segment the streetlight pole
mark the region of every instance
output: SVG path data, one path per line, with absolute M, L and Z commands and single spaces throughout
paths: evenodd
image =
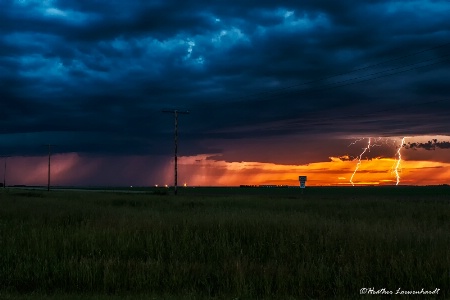
M 177 163 L 178 157 L 177 159 L 178 145 L 178 114 L 189 114 L 189 111 L 182 111 L 178 110 L 174 109 L 176 110 L 164 110 L 161 112 L 166 113 L 170 113 L 174 114 L 175 127 L 174 134 L 174 194 L 177 195 L 177 178 L 178 172 L 177 168 Z

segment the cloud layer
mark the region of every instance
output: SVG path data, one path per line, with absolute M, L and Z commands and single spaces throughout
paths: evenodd
M 281 137 L 306 143 L 311 137 L 388 136 L 431 134 L 449 134 L 450 90 L 450 40 L 449 1 L 301 1 L 296 4 L 292 1 L 177 1 L 6 0 L 0 2 L 0 135 L 3 155 L 45 155 L 43 144 L 58 144 L 55 152 L 115 155 L 159 155 L 171 153 L 173 117 L 160 113 L 162 109 L 180 108 L 191 110 L 190 116 L 181 116 L 179 121 L 184 155 L 233 152 L 234 145 L 243 141 L 261 147 Z

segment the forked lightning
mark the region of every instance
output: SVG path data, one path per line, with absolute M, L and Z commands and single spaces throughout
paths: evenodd
M 395 166 L 394 172 L 396 176 L 396 184 L 397 186 L 400 182 L 399 167 L 400 169 L 402 159 L 401 152 L 401 150 L 403 147 L 406 137 L 403 137 L 401 141 L 400 147 L 399 145 L 396 155 L 397 153 L 397 162 Z
M 369 150 L 370 152 L 371 142 L 371 138 L 368 138 L 368 143 L 366 147 L 362 149 L 364 150 L 363 151 L 358 157 L 358 162 L 354 171 L 350 179 L 350 183 L 354 186 L 353 178 L 355 175 L 361 164 L 361 159 L 365 152 Z M 356 143 L 357 141 L 353 142 Z
M 397 186 L 400 182 L 401 163 L 402 161 L 401 151 L 404 145 L 406 137 L 402 137 L 401 143 L 396 152 L 396 159 L 395 163 L 393 167 L 394 169 L 393 173 L 395 174 L 396 178 L 396 184 Z M 367 146 L 363 148 L 361 154 L 354 159 L 356 160 L 357 158 L 357 163 L 352 175 L 349 181 L 354 187 L 355 183 L 354 184 L 353 179 L 358 170 L 359 169 L 362 162 L 362 158 L 364 154 L 368 151 L 370 152 L 370 148 L 376 146 L 382 146 L 379 144 L 377 144 L 372 142 L 372 138 L 368 138 Z M 349 146 L 353 145 L 367 138 L 361 138 L 349 144 Z M 375 139 L 375 142 L 382 140 L 382 138 L 380 137 Z

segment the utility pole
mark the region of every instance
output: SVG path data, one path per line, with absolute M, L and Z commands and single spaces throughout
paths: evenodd
M 7 161 L 7 157 L 5 157 L 4 160 L 4 173 L 3 184 L 3 188 L 6 188 L 6 169 L 7 163 L 6 165 Z
M 174 142 L 174 194 L 177 195 L 177 161 L 178 141 L 178 114 L 189 114 L 189 111 L 181 111 L 176 109 L 174 110 L 164 110 L 161 112 L 166 113 L 170 113 L 174 114 L 175 123 Z
M 51 168 L 51 146 L 55 146 L 51 144 L 47 144 L 46 146 L 48 146 L 48 178 L 47 191 L 50 191 L 50 180 L 51 170 L 50 172 Z

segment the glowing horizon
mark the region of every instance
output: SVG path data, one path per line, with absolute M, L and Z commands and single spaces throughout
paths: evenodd
M 220 153 L 180 156 L 178 162 L 178 181 L 180 186 L 228 186 L 251 185 L 278 185 L 299 186 L 298 176 L 303 175 L 308 176 L 307 186 L 416 185 L 435 185 L 448 184 L 450 180 L 450 153 L 447 142 L 440 142 L 429 137 L 409 138 L 409 142 L 398 138 L 387 138 L 383 143 L 381 138 L 360 138 L 350 144 L 357 149 L 340 149 L 347 152 L 341 155 L 330 156 L 325 160 L 301 164 L 284 164 L 273 162 L 241 161 L 228 161 Z M 72 153 L 52 155 L 52 186 L 101 186 L 160 186 L 173 186 L 173 158 L 162 156 L 158 158 L 144 156 L 94 157 Z M 6 185 L 47 185 L 47 155 L 38 157 L 9 157 L 6 178 Z
M 312 163 L 305 165 L 278 165 L 270 163 L 244 162 L 207 161 L 207 157 L 196 156 L 197 167 L 183 161 L 184 157 L 180 158 L 181 165 L 191 173 L 193 167 L 197 172 L 186 182 L 190 185 L 198 186 L 209 185 L 205 178 L 211 179 L 211 174 L 217 186 L 237 186 L 242 184 L 251 185 L 265 185 L 270 184 L 295 186 L 299 185 L 298 176 L 303 175 L 308 176 L 307 186 L 327 186 L 332 185 L 341 186 L 346 185 L 351 187 L 352 183 L 348 180 L 353 175 L 354 161 L 344 161 L 336 157 L 330 157 L 330 161 Z M 400 185 L 435 185 L 449 183 L 446 179 L 450 177 L 450 163 L 443 164 L 438 162 L 420 161 L 402 161 L 403 167 L 399 171 L 402 177 Z M 354 185 L 396 185 L 397 178 L 392 167 L 398 160 L 391 158 L 376 158 L 369 160 L 362 160 L 358 172 L 354 178 Z M 439 175 L 429 176 L 437 167 L 441 170 Z M 221 170 L 215 177 L 210 170 L 217 169 Z M 201 169 L 209 168 L 208 174 L 202 173 Z M 187 160 L 193 160 L 190 156 Z
M 298 176 L 303 175 L 308 176 L 307 186 L 352 186 L 350 179 L 354 171 L 355 161 L 342 159 L 338 157 L 330 157 L 329 161 L 312 163 L 304 165 L 286 165 L 270 163 L 252 162 L 229 162 L 209 159 L 210 155 L 198 155 L 194 156 L 179 157 L 179 175 L 178 180 L 180 185 L 193 186 L 228 186 L 251 185 L 280 185 L 299 186 Z M 402 161 L 402 167 L 399 171 L 401 175 L 400 185 L 437 185 L 449 183 L 450 173 L 450 163 L 445 163 L 429 161 Z M 56 155 L 52 161 L 52 185 L 89 185 L 83 182 L 83 177 L 88 175 L 101 163 L 85 162 L 75 153 Z M 7 176 L 7 185 L 23 184 L 28 185 L 46 185 L 47 171 L 46 156 L 29 158 L 9 158 Z M 354 186 L 369 185 L 396 185 L 396 176 L 392 167 L 397 161 L 393 158 L 375 158 L 371 159 L 362 159 L 358 171 L 353 178 Z M 132 185 L 153 186 L 173 185 L 173 165 L 170 161 L 161 171 L 160 180 L 143 180 Z M 30 163 L 36 163 L 34 172 L 14 172 L 10 169 L 21 160 L 19 170 L 27 169 L 26 165 Z M 124 160 L 129 161 L 140 161 L 135 157 Z M 111 183 L 112 186 L 117 185 L 117 181 Z M 94 181 L 91 185 L 97 185 Z M 144 178 L 147 174 L 142 174 Z M 101 181 L 98 185 L 102 185 Z

